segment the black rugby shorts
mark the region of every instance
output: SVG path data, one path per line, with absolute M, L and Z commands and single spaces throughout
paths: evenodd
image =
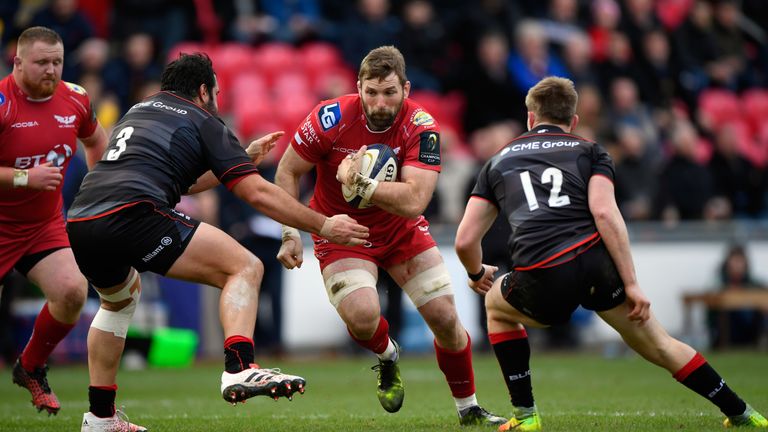
M 111 214 L 90 220 L 67 223 L 67 230 L 74 255 L 80 270 L 95 287 L 104 288 L 114 286 L 124 281 L 128 275 L 132 266 L 141 272 L 148 271 L 164 275 L 185 250 L 200 222 L 188 216 L 167 207 L 157 206 L 149 202 L 142 202 Z
M 516 309 L 540 323 L 548 325 L 556 325 L 568 322 L 573 311 L 580 305 L 587 309 L 600 312 L 611 309 L 623 303 L 626 297 L 623 283 L 613 262 L 603 243 L 599 242 L 572 260 L 551 268 L 537 269 L 526 271 L 512 271 L 503 277 L 501 288 L 502 296 Z

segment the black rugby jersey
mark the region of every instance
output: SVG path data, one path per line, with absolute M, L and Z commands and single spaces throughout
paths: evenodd
M 563 262 L 597 242 L 599 237 L 588 203 L 588 183 L 592 175 L 602 175 L 613 181 L 614 171 L 612 159 L 603 147 L 578 136 L 567 133 L 555 126 L 541 125 L 517 138 L 486 162 L 479 175 L 472 196 L 483 198 L 494 204 L 509 222 L 512 232 L 508 241 L 512 267 L 518 270 L 550 267 Z
M 231 189 L 241 177 L 258 172 L 237 139 L 221 120 L 192 102 L 168 92 L 160 92 L 133 106 L 115 126 L 111 135 L 108 147 L 102 158 L 84 179 L 67 216 L 69 221 L 74 221 L 96 217 L 133 203 L 147 201 L 172 208 L 179 202 L 180 198 L 199 177 L 210 169 L 222 183 Z

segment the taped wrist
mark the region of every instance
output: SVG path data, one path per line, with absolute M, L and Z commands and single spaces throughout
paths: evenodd
M 379 183 L 377 180 L 371 179 L 360 174 L 361 173 L 356 173 L 353 182 L 352 186 L 355 190 L 356 194 L 363 198 L 365 201 L 370 201 Z
M 300 240 L 300 232 L 295 228 L 286 225 L 282 225 L 282 242 L 284 242 L 292 238 L 299 238 Z
M 29 171 L 26 169 L 14 169 L 13 174 L 13 188 L 27 187 L 29 178 Z

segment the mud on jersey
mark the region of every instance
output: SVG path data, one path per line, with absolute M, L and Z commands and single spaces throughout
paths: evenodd
M 593 175 L 602 175 L 613 181 L 614 169 L 611 157 L 602 146 L 575 135 L 563 132 L 560 128 L 548 125 L 541 125 L 517 138 L 486 162 L 479 175 L 472 196 L 483 198 L 494 204 L 509 222 L 512 232 L 508 242 L 513 268 L 525 270 L 556 265 L 570 253 L 577 253 L 598 241 L 599 237 L 588 203 L 588 182 Z
M 51 97 L 40 100 L 31 100 L 15 82 L 12 74 L 0 81 L 0 166 L 27 169 L 49 162 L 62 168 L 62 175 L 66 170 L 73 155 L 77 152 L 77 138 L 90 137 L 96 129 L 97 121 L 88 96 L 83 88 L 76 84 L 60 81 Z M 38 191 L 25 188 L 0 188 L 0 223 L 24 224 L 46 221 L 61 211 L 63 203 L 61 193 L 62 183 L 53 191 Z
M 418 218 L 410 219 L 389 213 L 375 206 L 364 209 L 353 208 L 343 198 L 340 182 L 336 180 L 337 167 L 345 156 L 356 153 L 363 145 L 384 144 L 392 148 L 397 155 L 399 167 L 408 166 L 440 172 L 440 138 L 439 127 L 434 118 L 415 102 L 406 98 L 392 126 L 385 131 L 375 132 L 368 129 L 360 97 L 356 93 L 322 102 L 314 108 L 297 129 L 291 141 L 291 145 L 301 158 L 317 166 L 317 181 L 310 207 L 326 215 L 347 214 L 370 229 L 370 242 L 385 242 L 401 228 L 415 224 Z
M 129 204 L 141 201 L 148 201 L 172 208 L 179 202 L 180 198 L 199 177 L 210 169 L 222 183 L 231 189 L 243 177 L 258 172 L 237 139 L 219 118 L 209 113 L 194 103 L 168 92 L 160 92 L 134 105 L 114 127 L 107 149 L 103 157 L 85 178 L 67 216 L 69 221 L 74 221 L 93 218 Z

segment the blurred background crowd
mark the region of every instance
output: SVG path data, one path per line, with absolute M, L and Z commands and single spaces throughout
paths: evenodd
M 394 43 L 404 54 L 412 87 L 411 97 L 422 104 L 441 124 L 443 169 L 435 196 L 426 216 L 435 227 L 458 223 L 476 174 L 483 162 L 525 129 L 525 92 L 542 77 L 556 75 L 572 78 L 580 95 L 578 111 L 581 121 L 575 133 L 607 146 L 616 163 L 616 198 L 627 221 L 660 221 L 670 227 L 681 221 L 768 221 L 768 120 L 768 51 L 768 8 L 763 0 L 218 0 L 3 0 L 0 4 L 0 73 L 10 73 L 18 34 L 28 26 L 41 25 L 55 29 L 65 41 L 64 79 L 85 86 L 107 131 L 133 104 L 158 90 L 162 66 L 181 52 L 204 51 L 212 58 L 221 89 L 219 104 L 221 116 L 244 142 L 273 130 L 286 130 L 286 136 L 260 168 L 265 177 L 273 177 L 277 161 L 298 124 L 318 101 L 355 91 L 356 71 L 362 58 L 371 48 Z M 264 301 L 272 304 L 260 310 L 260 321 L 270 320 L 271 326 L 259 325 L 258 341 L 280 345 L 282 268 L 273 258 L 280 246 L 280 227 L 220 189 L 182 202 L 181 210 L 223 228 L 265 261 Z M 70 165 L 64 199 L 70 202 L 87 167 L 77 158 Z M 491 236 L 500 241 L 488 247 L 487 258 L 495 252 L 503 262 L 506 234 Z

